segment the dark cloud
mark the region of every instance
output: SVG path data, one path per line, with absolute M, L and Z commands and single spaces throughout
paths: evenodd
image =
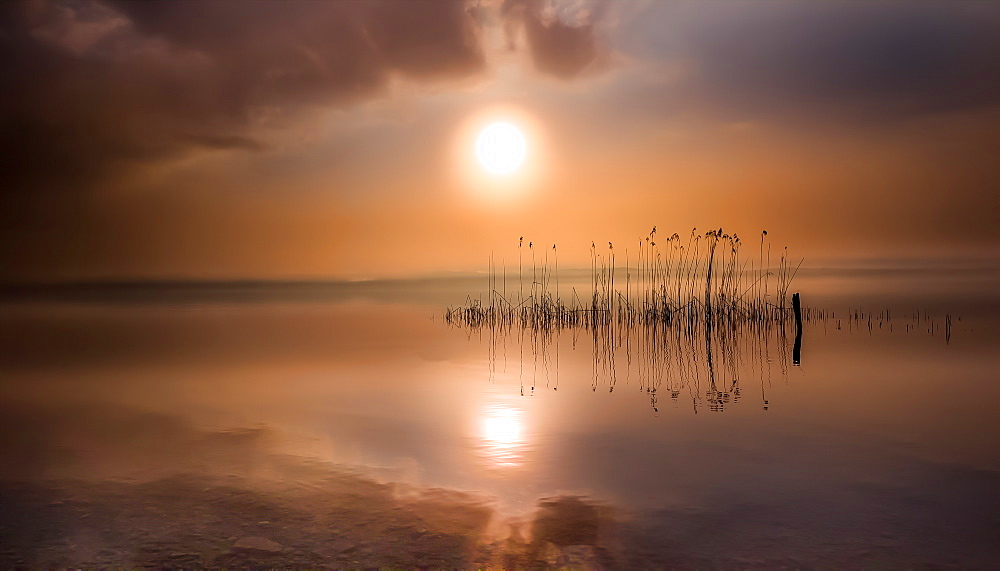
M 568 17 L 553 10 L 546 10 L 547 6 L 543 3 L 524 0 L 507 0 L 501 9 L 509 23 L 522 24 L 535 68 L 539 71 L 557 77 L 567 79 L 578 76 L 597 59 L 600 53 L 595 31 L 595 23 L 599 21 L 606 8 L 606 3 L 598 3 L 593 8 L 574 15 L 577 21 L 569 22 L 562 20 Z M 514 34 L 511 29 L 507 34 Z
M 685 5 L 656 6 L 656 12 L 640 23 L 640 38 L 626 39 L 638 52 L 660 62 L 673 62 L 684 71 L 674 87 L 690 100 L 716 103 L 726 114 L 816 113 L 820 108 L 833 108 L 866 116 L 898 117 L 1000 103 L 1000 5 L 993 3 L 953 2 L 799 2 L 795 3 L 740 4 L 720 3 L 698 5 L 697 10 Z
M 204 134 L 206 135 L 192 135 L 188 137 L 189 141 L 197 145 L 209 148 L 224 149 L 240 149 L 254 151 L 264 150 L 265 146 L 259 141 L 249 137 L 233 135 Z
M 138 2 L 84 0 L 73 2 L 44 1 L 4 4 L 0 11 L 0 66 L 5 70 L 0 98 L 0 152 L 5 158 L 0 173 L 7 191 L 66 184 L 80 186 L 133 164 L 174 155 L 194 147 L 261 149 L 262 143 L 254 139 L 254 127 L 286 123 L 305 107 L 346 104 L 378 94 L 394 74 L 423 81 L 468 76 L 484 65 L 476 29 L 463 0 L 339 2 L 281 1 L 156 1 Z

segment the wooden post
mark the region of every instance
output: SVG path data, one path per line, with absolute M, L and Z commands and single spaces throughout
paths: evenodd
M 796 326 L 796 334 L 793 349 L 793 365 L 800 365 L 801 359 L 802 324 L 801 314 L 800 297 L 799 293 L 793 293 L 792 298 L 792 305 Z

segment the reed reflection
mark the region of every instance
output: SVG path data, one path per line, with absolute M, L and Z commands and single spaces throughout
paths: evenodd
M 659 412 L 665 398 L 675 406 L 687 400 L 695 413 L 705 410 L 719 412 L 747 397 L 746 387 L 754 386 L 753 397 L 764 410 L 768 409 L 767 391 L 774 379 L 788 379 L 796 342 L 801 346 L 801 337 L 793 326 L 778 324 L 721 328 L 705 322 L 692 322 L 678 327 L 668 324 L 627 326 L 611 323 L 600 326 L 556 328 L 542 330 L 483 325 L 471 326 L 471 331 L 484 332 L 484 340 L 489 346 L 490 371 L 496 372 L 500 359 L 515 359 L 514 371 L 521 379 L 520 395 L 529 396 L 542 389 L 558 390 L 560 381 L 565 382 L 567 375 L 560 371 L 560 365 L 579 357 L 581 348 L 590 353 L 590 385 L 592 391 L 605 390 L 612 393 L 623 385 L 646 392 L 652 412 Z M 498 434 L 503 423 L 499 421 L 493 431 Z M 579 375 L 569 381 L 580 382 Z

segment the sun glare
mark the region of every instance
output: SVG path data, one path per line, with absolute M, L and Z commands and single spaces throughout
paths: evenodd
M 526 157 L 527 147 L 525 137 L 519 129 L 510 123 L 500 122 L 489 125 L 481 132 L 476 142 L 476 155 L 481 165 L 490 173 L 504 175 L 512 173 L 520 167 Z
M 454 188 L 462 193 L 463 199 L 470 198 L 491 208 L 524 206 L 523 200 L 543 188 L 552 158 L 544 124 L 528 111 L 509 105 L 495 105 L 478 109 L 456 125 L 454 136 L 447 152 L 457 184 Z

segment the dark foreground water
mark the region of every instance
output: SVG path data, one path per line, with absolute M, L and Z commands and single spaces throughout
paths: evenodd
M 470 280 L 350 284 L 138 284 L 5 289 L 0 323 L 0 567 L 394 566 L 471 567 L 533 565 L 600 567 L 997 567 L 1000 563 L 1000 329 L 997 271 L 810 271 L 797 278 L 805 303 L 836 313 L 805 325 L 801 365 L 791 363 L 789 333 L 776 328 L 707 339 L 628 331 L 597 339 L 587 330 L 553 336 L 450 327 L 441 321 L 443 306 L 462 301 Z

